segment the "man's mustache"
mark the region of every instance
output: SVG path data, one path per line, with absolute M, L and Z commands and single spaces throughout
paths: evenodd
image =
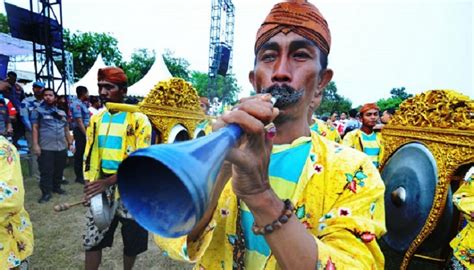
M 274 107 L 281 108 L 297 103 L 302 96 L 304 91 L 303 90 L 299 90 L 299 91 L 292 87 L 286 84 L 280 85 L 276 85 L 276 84 L 262 90 L 262 93 L 269 93 L 278 100 L 275 102 Z

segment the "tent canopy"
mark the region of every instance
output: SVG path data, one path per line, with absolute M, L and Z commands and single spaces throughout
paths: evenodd
M 88 90 L 90 95 L 98 95 L 97 82 L 97 78 L 98 70 L 101 68 L 107 67 L 103 60 L 101 54 L 99 54 L 95 62 L 88 72 L 78 81 L 72 86 L 71 92 L 74 93 L 77 86 L 83 86 L 87 87 Z
M 152 66 L 145 76 L 139 81 L 134 84 L 128 88 L 127 95 L 132 96 L 146 96 L 155 85 L 159 82 L 165 80 L 170 79 L 172 76 L 167 67 L 165 63 L 162 55 L 163 55 L 161 50 L 155 50 L 158 52 L 156 55 L 154 64 Z

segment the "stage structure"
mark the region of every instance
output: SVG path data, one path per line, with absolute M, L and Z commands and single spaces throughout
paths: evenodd
M 231 0 L 212 0 L 211 13 L 210 42 L 209 43 L 209 66 L 208 75 L 209 79 L 208 84 L 208 97 L 211 101 L 217 94 L 217 75 L 225 76 L 224 87 L 228 87 L 226 81 L 226 75 L 232 73 L 232 57 L 234 34 L 234 6 Z M 224 17 L 222 13 L 226 13 Z
M 63 86 L 67 95 L 66 78 L 69 82 L 73 82 L 73 76 L 72 57 L 66 57 L 66 52 L 64 51 L 62 17 L 62 2 L 59 0 L 35 0 L 37 1 L 29 0 L 30 5 L 29 10 L 7 3 L 5 3 L 9 24 L 12 36 L 20 39 L 32 41 L 33 45 L 33 60 L 35 64 L 35 79 L 44 81 L 48 87 L 56 90 Z M 63 63 L 61 70 L 57 75 L 54 71 L 54 61 L 59 61 Z M 55 85 L 55 81 L 60 81 L 59 85 Z

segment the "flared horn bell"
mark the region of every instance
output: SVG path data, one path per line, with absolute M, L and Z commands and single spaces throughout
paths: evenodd
M 208 207 L 218 173 L 227 154 L 236 143 L 242 134 L 242 130 L 238 125 L 232 124 L 210 135 L 193 140 L 179 143 L 154 145 L 134 152 L 120 164 L 118 171 L 118 185 L 122 201 L 127 209 L 138 223 L 146 229 L 164 237 L 178 237 L 189 233 L 203 216 Z

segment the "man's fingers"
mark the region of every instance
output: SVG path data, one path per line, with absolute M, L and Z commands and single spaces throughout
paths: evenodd
M 250 134 L 256 134 L 261 133 L 264 131 L 263 127 L 264 127 L 263 123 L 254 117 L 250 115 L 246 112 L 239 110 L 237 110 L 223 116 L 222 117 L 221 119 L 228 124 L 234 123 L 239 125 L 244 131 L 245 133 Z

